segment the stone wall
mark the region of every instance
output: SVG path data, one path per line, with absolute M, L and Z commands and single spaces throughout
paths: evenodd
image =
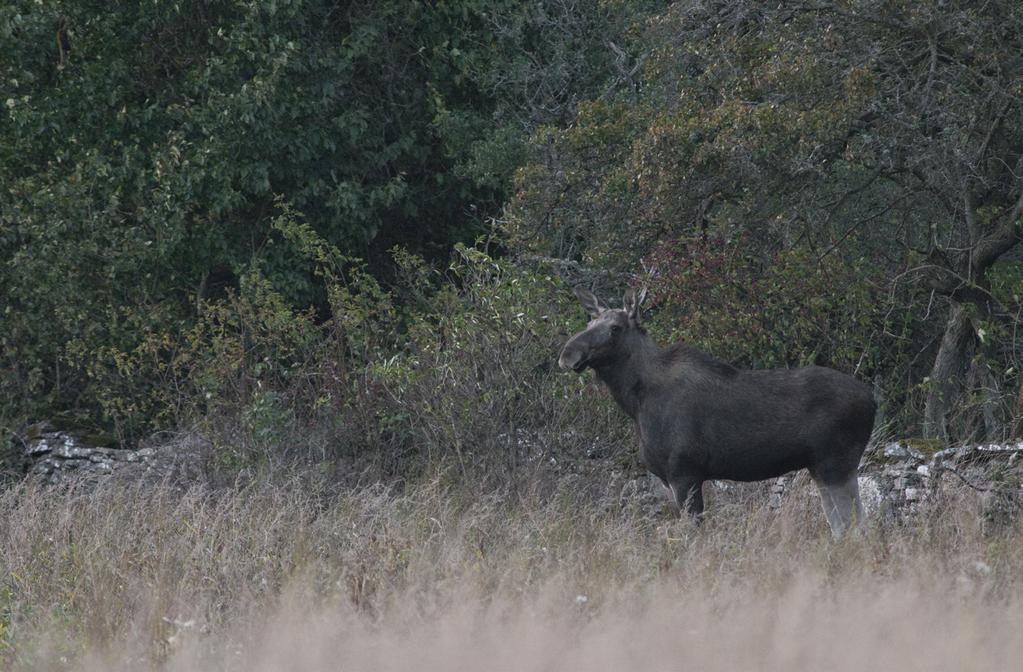
M 163 445 L 136 449 L 115 448 L 108 445 L 96 445 L 97 439 L 78 432 L 61 430 L 47 423 L 40 423 L 30 427 L 18 440 L 21 446 L 23 472 L 30 478 L 38 478 L 55 485 L 72 476 L 90 479 L 102 479 L 113 476 L 131 480 L 148 479 L 161 480 L 188 472 L 198 472 L 201 468 L 200 451 L 196 450 L 193 442 L 172 441 Z
M 859 479 L 861 495 L 867 516 L 897 519 L 924 511 L 953 488 L 976 495 L 981 514 L 989 520 L 1011 520 L 1020 513 L 1023 496 L 1023 442 L 956 447 L 925 454 L 908 442 L 891 442 L 870 448 L 863 458 Z M 44 423 L 30 428 L 21 439 L 24 473 L 55 485 L 73 474 L 97 481 L 119 476 L 130 480 L 178 478 L 182 482 L 203 478 L 203 459 L 210 452 L 198 436 L 190 435 L 136 450 L 91 444 L 89 438 L 73 432 L 61 431 Z M 607 456 L 596 452 L 580 462 L 551 460 L 550 470 L 555 478 L 577 478 L 581 485 L 603 483 L 606 487 L 597 487 L 602 506 L 608 509 L 637 505 L 653 515 L 664 515 L 667 499 L 658 480 L 647 475 L 632 456 Z M 708 498 L 738 496 L 764 497 L 771 508 L 780 508 L 789 496 L 816 497 L 816 492 L 805 475 L 796 474 L 756 484 L 708 483 Z
M 950 448 L 927 454 L 904 442 L 890 442 L 867 452 L 861 465 L 859 480 L 861 496 L 867 517 L 900 518 L 924 511 L 930 506 L 937 504 L 943 494 L 952 489 L 969 491 L 976 495 L 981 513 L 990 520 L 1006 520 L 1020 513 L 1023 492 L 1023 443 L 974 445 Z M 778 508 L 791 489 L 792 477 L 785 477 L 772 484 L 770 504 Z
M 980 515 L 990 522 L 1007 522 L 1019 515 L 1023 509 L 1023 443 L 974 445 L 947 449 L 927 454 L 913 447 L 912 443 L 899 441 L 875 446 L 865 455 L 860 468 L 859 485 L 866 516 L 873 519 L 902 520 L 930 510 L 951 494 L 975 497 Z M 666 494 L 658 479 L 645 473 L 639 465 L 624 465 L 611 459 L 591 461 L 588 469 L 574 470 L 582 482 L 610 477 L 608 490 L 601 503 L 605 511 L 627 506 L 641 507 L 652 516 L 664 516 L 668 507 Z M 741 501 L 764 501 L 769 508 L 778 509 L 794 497 L 817 501 L 817 489 L 804 471 L 758 483 L 740 483 L 716 481 L 705 484 L 704 494 L 710 511 L 717 504 Z

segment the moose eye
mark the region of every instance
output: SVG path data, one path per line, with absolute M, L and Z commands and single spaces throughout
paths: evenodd
M 621 330 L 621 326 L 616 324 L 611 326 L 611 334 L 613 335 L 617 335 Z

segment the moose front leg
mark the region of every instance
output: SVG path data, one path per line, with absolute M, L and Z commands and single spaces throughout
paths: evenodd
M 702 480 L 690 477 L 676 478 L 668 483 L 679 515 L 685 510 L 692 516 L 698 519 L 704 508 L 702 493 Z
M 816 479 L 820 494 L 823 509 L 832 532 L 833 538 L 839 539 L 854 525 L 859 525 L 863 523 L 863 510 L 858 489 L 858 475 L 854 472 L 843 479 L 831 482 Z

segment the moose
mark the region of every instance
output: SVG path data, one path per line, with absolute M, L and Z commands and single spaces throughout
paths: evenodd
M 698 518 L 703 511 L 702 483 L 707 480 L 757 481 L 777 477 L 799 469 L 807 469 L 818 487 L 825 516 L 836 539 L 863 516 L 857 481 L 858 464 L 872 432 L 876 408 L 869 386 L 851 376 L 818 365 L 789 369 L 742 370 L 681 343 L 665 349 L 658 346 L 641 325 L 639 317 L 646 290 L 625 292 L 622 309 L 609 309 L 591 292 L 578 287 L 574 292 L 591 319 L 585 329 L 568 340 L 559 356 L 559 367 L 579 373 L 591 367 L 638 429 L 642 462 L 665 485 L 680 516 L 684 509 Z

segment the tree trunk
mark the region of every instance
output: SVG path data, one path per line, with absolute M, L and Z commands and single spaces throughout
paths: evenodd
M 1012 423 L 1011 438 L 1023 438 L 1023 381 L 1021 381 L 1018 392 L 1015 407 L 1013 411 L 1014 418 Z
M 925 403 L 923 433 L 928 438 L 950 439 L 949 414 L 961 397 L 976 342 L 976 330 L 963 305 L 970 304 L 981 316 L 990 317 L 995 309 L 986 273 L 999 257 L 1012 249 L 1023 239 L 1023 188 L 1006 216 L 997 226 L 983 234 L 978 225 L 978 206 L 968 188 L 963 194 L 964 214 L 970 245 L 968 251 L 961 250 L 949 256 L 949 250 L 933 249 L 930 270 L 930 282 L 932 290 L 949 298 L 950 310 L 943 337 L 930 376 L 931 385 Z M 994 422 L 993 414 L 987 420 L 990 424 Z
M 999 402 L 1001 398 L 1001 391 L 988 363 L 978 363 L 982 411 L 985 433 L 985 439 L 989 441 L 999 441 L 1006 438 L 1006 426 L 999 422 Z
M 962 393 L 964 377 L 967 372 L 975 340 L 975 329 L 963 305 L 954 300 L 950 300 L 951 306 L 943 337 L 930 375 L 931 387 L 928 392 L 925 404 L 923 433 L 926 438 L 949 440 L 948 414 Z

